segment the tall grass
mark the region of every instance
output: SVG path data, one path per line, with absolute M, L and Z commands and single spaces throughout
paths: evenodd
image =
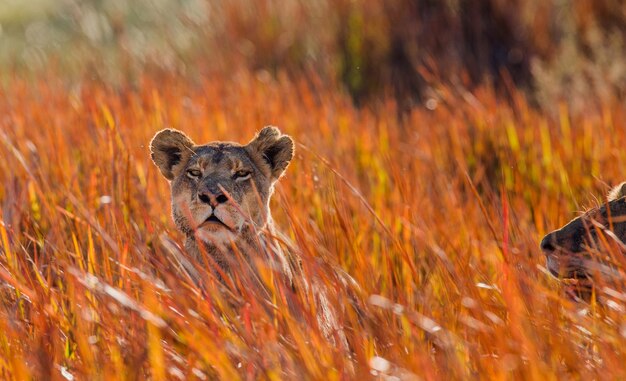
M 569 286 L 547 275 L 538 242 L 544 234 L 590 206 L 623 176 L 626 139 L 623 108 L 616 102 L 607 102 L 597 114 L 571 117 L 564 105 L 544 114 L 530 108 L 521 94 L 513 93 L 513 105 L 502 104 L 488 87 L 463 96 L 443 95 L 440 102 L 402 115 L 391 97 L 365 108 L 355 108 L 349 95 L 333 90 L 311 74 L 304 79 L 278 75 L 276 79 L 242 70 L 229 77 L 208 76 L 195 78 L 146 72 L 132 85 L 113 88 L 91 79 L 67 83 L 52 73 L 33 81 L 8 80 L 0 98 L 0 379 L 344 379 L 370 377 L 381 379 L 499 379 L 626 378 L 624 288 L 618 283 L 597 285 L 589 302 L 573 302 Z M 305 272 L 327 286 L 353 353 L 349 356 L 330 343 L 314 324 L 316 313 L 305 292 L 295 294 L 274 281 L 271 271 L 261 271 L 262 292 L 245 287 L 250 280 L 235 275 L 232 288 L 221 287 L 206 270 L 199 286 L 186 276 L 176 261 L 182 239 L 170 220 L 168 185 L 150 161 L 147 144 L 156 131 L 167 126 L 183 130 L 199 142 L 224 139 L 244 142 L 265 124 L 276 124 L 298 142 L 296 157 L 278 186 L 272 205 L 277 225 L 302 253 Z M 351 275 L 359 286 L 339 282 L 338 268 Z

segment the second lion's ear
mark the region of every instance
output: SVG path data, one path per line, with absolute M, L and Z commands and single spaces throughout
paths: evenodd
M 247 148 L 250 154 L 262 161 L 269 167 L 270 176 L 273 181 L 277 180 L 283 174 L 294 155 L 294 141 L 287 135 L 282 135 L 278 128 L 271 126 L 266 126 L 248 143 Z
M 189 137 L 180 131 L 173 129 L 165 129 L 158 132 L 151 141 L 150 146 L 152 160 L 164 176 L 169 180 L 173 180 L 179 173 L 179 172 L 185 165 L 193 153 L 192 149 L 195 144 Z
M 626 196 L 626 182 L 624 182 L 619 185 L 613 188 L 610 192 L 608 198 L 609 201 L 615 200 L 623 197 Z

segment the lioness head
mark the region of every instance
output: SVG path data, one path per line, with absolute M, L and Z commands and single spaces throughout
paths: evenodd
M 235 239 L 246 229 L 263 229 L 270 219 L 269 201 L 275 183 L 284 172 L 293 156 L 294 144 L 290 137 L 282 134 L 276 127 L 265 127 L 246 145 L 229 142 L 213 142 L 202 145 L 198 145 L 182 132 L 172 129 L 166 129 L 157 133 L 150 143 L 151 157 L 163 176 L 170 181 L 173 218 L 178 228 L 190 238 L 197 236 L 206 242 L 215 244 L 228 242 Z
M 540 246 L 547 259 L 547 268 L 553 275 L 565 278 L 584 278 L 590 276 L 594 269 L 589 266 L 594 262 L 590 260 L 589 252 L 604 247 L 599 241 L 599 234 L 604 236 L 609 244 L 618 243 L 618 247 L 622 246 L 616 240 L 626 243 L 626 182 L 616 187 L 610 192 L 607 202 L 603 205 L 593 209 L 574 219 L 561 228 L 546 235 L 541 242 Z

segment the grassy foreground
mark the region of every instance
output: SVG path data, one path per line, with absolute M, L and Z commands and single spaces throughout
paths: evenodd
M 592 115 L 573 116 L 557 105 L 547 116 L 532 111 L 521 96 L 513 94 L 513 107 L 502 103 L 488 89 L 471 94 L 442 93 L 442 100 L 400 116 L 392 100 L 357 110 L 348 95 L 329 90 L 313 77 L 304 79 L 272 78 L 243 70 L 226 79 L 211 76 L 194 80 L 147 73 L 132 86 L 114 89 L 90 80 L 71 85 L 52 75 L 33 81 L 7 80 L 0 97 L 0 379 L 83 379 L 361 379 L 365 377 L 412 379 L 613 379 L 626 377 L 626 292 L 620 284 L 598 284 L 589 303 L 574 303 L 563 284 L 546 274 L 538 242 L 545 233 L 599 202 L 609 186 L 620 181 L 626 161 L 626 119 L 622 105 L 607 103 Z M 210 275 L 200 287 L 181 275 L 174 254 L 183 241 L 170 219 L 168 185 L 149 160 L 148 143 L 154 132 L 167 126 L 182 129 L 198 142 L 223 139 L 244 142 L 265 124 L 275 124 L 298 141 L 296 157 L 276 191 L 272 207 L 277 224 L 302 252 L 305 270 L 328 286 L 354 354 L 350 359 L 334 348 L 314 326 L 315 312 L 304 294 L 295 295 L 300 317 L 286 309 L 286 293 L 267 275 L 264 295 L 246 290 L 246 279 L 233 279 L 240 287 L 220 293 Z M 354 278 L 361 288 L 338 282 L 331 269 L 340 267 Z

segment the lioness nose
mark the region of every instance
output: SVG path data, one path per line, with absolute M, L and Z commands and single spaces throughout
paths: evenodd
M 215 207 L 220 204 L 226 203 L 228 201 L 228 197 L 222 193 L 214 193 L 210 192 L 206 191 L 208 192 L 201 193 L 200 192 L 198 196 L 200 200 L 201 201 L 210 205 L 213 207 Z
M 555 249 L 553 234 L 549 232 L 542 240 L 540 244 L 541 249 L 545 252 L 553 252 L 556 248 Z

